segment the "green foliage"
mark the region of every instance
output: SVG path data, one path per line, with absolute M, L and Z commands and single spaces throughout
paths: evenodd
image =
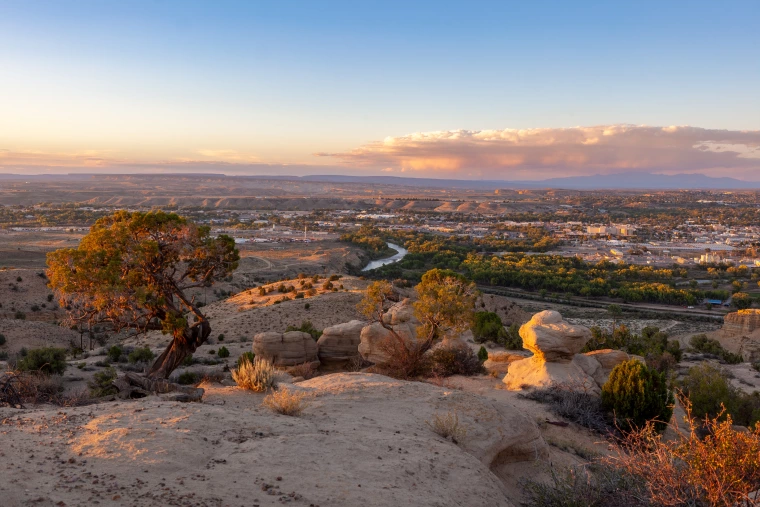
M 523 350 L 523 344 L 522 339 L 519 334 L 519 330 L 520 326 L 516 323 L 512 323 L 507 330 L 507 335 L 504 342 L 504 346 L 509 350 Z
M 6 337 L 2 334 L 0 332 L 0 346 L 5 345 L 6 341 Z
M 123 349 L 117 345 L 113 345 L 108 349 L 107 354 L 109 361 L 114 362 L 119 362 L 123 353 Z
M 26 314 L 23 312 L 19 310 L 17 310 L 14 315 L 14 318 L 18 320 L 25 320 L 26 318 Z
M 109 367 L 102 371 L 94 374 L 92 380 L 88 382 L 89 391 L 91 396 L 95 398 L 115 394 L 119 391 L 112 383 L 117 377 L 117 373 L 114 367 Z
M 67 365 L 66 360 L 66 350 L 62 348 L 46 347 L 47 348 L 32 349 L 27 352 L 22 359 L 18 361 L 16 367 L 22 371 L 38 371 L 45 374 L 56 374 L 61 375 L 65 370 Z
M 429 375 L 434 376 L 446 377 L 454 375 L 464 375 L 469 376 L 482 373 L 485 371 L 479 358 L 472 350 L 469 346 L 453 346 L 451 347 L 439 347 L 433 350 L 429 355 Z
M 248 362 L 253 363 L 255 359 L 255 355 L 256 354 L 251 351 L 245 351 L 238 357 L 237 364 L 238 369 L 242 363 L 247 361 Z
M 181 364 L 181 366 L 186 367 L 191 366 L 195 362 L 192 354 L 187 354 L 189 355 L 186 355 Z
M 224 341 L 225 337 L 226 336 L 222 333 L 223 334 L 219 334 L 217 338 L 218 341 Z
M 194 372 L 186 371 L 178 376 L 177 383 L 184 385 L 192 385 L 197 384 L 200 380 L 200 375 Z
M 487 359 L 488 361 L 488 352 L 484 346 L 481 346 L 478 351 L 477 356 L 481 363 L 484 363 Z
M 642 427 L 647 421 L 654 421 L 655 427 L 658 431 L 664 430 L 671 417 L 675 400 L 673 394 L 668 388 L 665 375 L 647 366 L 636 360 L 630 360 L 619 364 L 611 371 L 608 381 L 602 387 L 602 402 L 605 409 L 613 412 L 618 423 L 623 430 L 629 430 Z
M 615 328 L 614 332 L 610 333 L 597 327 L 591 327 L 592 339 L 583 347 L 583 352 L 606 349 L 613 349 L 622 350 L 630 354 L 644 356 L 650 365 L 657 364 L 658 371 L 664 372 L 670 370 L 675 364 L 681 360 L 683 352 L 677 340 L 668 340 L 667 333 L 660 331 L 658 327 L 648 326 L 643 329 L 640 335 L 632 334 L 626 326 L 622 325 Z
M 304 308 L 305 310 L 309 310 L 311 305 L 309 304 L 311 303 L 305 303 Z
M 494 312 L 481 311 L 474 314 L 474 324 L 472 330 L 476 342 L 480 342 L 491 341 L 497 343 L 503 343 L 506 339 L 507 333 L 499 316 Z
M 749 395 L 732 385 L 726 372 L 704 361 L 702 364 L 692 367 L 680 383 L 680 387 L 691 402 L 693 415 L 702 419 L 719 417 L 724 421 L 729 414 L 735 424 L 750 427 L 760 420 L 760 396 L 757 392 Z
M 155 354 L 147 346 L 143 348 L 137 348 L 130 352 L 128 356 L 128 362 L 133 363 L 142 362 L 147 363 L 151 361 L 155 358 Z
M 225 346 L 221 346 L 223 347 L 220 347 L 217 353 L 218 357 L 221 358 L 226 358 L 230 356 L 230 352 Z
M 312 323 L 308 320 L 304 320 L 299 327 L 294 326 L 290 325 L 286 328 L 286 332 L 293 331 L 299 331 L 304 332 L 310 334 L 315 341 L 319 339 L 322 335 L 322 331 L 315 328 Z
M 723 348 L 719 341 L 709 338 L 704 334 L 694 335 L 690 340 L 690 344 L 693 349 L 698 352 L 714 356 L 729 364 L 738 364 L 744 361 L 740 354 L 732 353 Z

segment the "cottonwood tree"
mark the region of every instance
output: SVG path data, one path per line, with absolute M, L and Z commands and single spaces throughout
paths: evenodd
M 121 211 L 97 221 L 77 247 L 57 250 L 47 255 L 49 286 L 57 292 L 61 306 L 68 309 L 68 325 L 107 323 L 117 332 L 128 329 L 138 331 L 159 330 L 174 337 L 149 370 L 146 377 L 153 379 L 165 379 L 184 359 L 206 341 L 211 331 L 209 322 L 196 303 L 187 293 L 190 289 L 208 286 L 231 273 L 238 265 L 239 255 L 232 238 L 223 234 L 213 238 L 208 227 L 198 225 L 176 214 L 159 211 L 146 213 Z

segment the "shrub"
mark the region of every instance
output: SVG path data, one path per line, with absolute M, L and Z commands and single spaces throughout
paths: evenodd
M 32 305 L 30 309 L 31 309 L 32 312 L 39 312 L 41 309 L 39 305 L 33 304 L 35 305 Z
M 226 336 L 222 333 L 223 334 L 219 334 L 217 338 L 218 341 L 224 341 L 225 337 Z
M 225 346 L 221 346 L 223 347 L 220 347 L 217 353 L 219 358 L 226 358 L 230 356 L 230 352 Z
M 426 421 L 426 424 L 437 434 L 445 439 L 450 439 L 453 443 L 457 443 L 465 438 L 467 433 L 467 428 L 459 423 L 458 415 L 454 412 L 449 412 L 445 414 L 435 414 L 431 420 Z
M 61 375 L 65 370 L 67 365 L 66 360 L 66 350 L 62 348 L 47 347 L 45 348 L 33 349 L 29 350 L 23 358 L 17 362 L 16 367 L 22 371 L 37 371 L 48 375 L 53 374 Z
M 708 338 L 705 334 L 694 335 L 690 340 L 690 344 L 693 349 L 698 352 L 714 356 L 729 364 L 740 364 L 743 360 L 741 355 L 732 353 L 728 351 L 722 346 L 718 340 Z
M 695 417 L 702 419 L 718 418 L 724 420 L 729 416 L 738 424 L 750 427 L 760 419 L 760 395 L 756 394 L 748 395 L 731 384 L 726 373 L 722 369 L 705 362 L 689 369 L 680 384 L 684 394 L 689 399 L 691 410 Z
M 195 372 L 186 371 L 179 375 L 177 381 L 179 384 L 186 385 L 192 385 L 197 384 L 200 380 L 200 375 Z
M 115 369 L 109 366 L 109 367 L 102 371 L 94 374 L 92 380 L 88 382 L 89 392 L 92 397 L 100 397 L 115 394 L 118 390 L 112 383 L 117 377 L 117 373 Z
M 688 398 L 681 401 L 687 412 L 686 432 L 675 428 L 676 438 L 662 439 L 651 424 L 628 434 L 614 456 L 607 458 L 606 462 L 618 469 L 645 481 L 650 505 L 679 505 L 728 507 L 757 505 L 750 495 L 760 487 L 760 426 L 751 432 L 733 429 L 730 416 L 723 421 L 718 418 L 709 418 L 701 424 L 690 414 Z
M 258 293 L 259 291 L 259 296 L 266 296 L 266 292 L 267 294 L 265 287 L 261 286 L 263 287 L 260 287 Z
M 294 326 L 290 325 L 286 328 L 286 332 L 293 331 L 299 331 L 304 332 L 310 334 L 315 341 L 319 339 L 322 334 L 322 330 L 317 330 L 309 320 L 304 320 L 299 327 Z
M 333 286 L 332 282 L 328 281 L 325 281 L 322 286 L 322 289 L 327 291 L 328 290 L 332 290 L 334 286 Z
M 7 351 L 0 351 L 0 360 L 4 361 L 8 359 L 9 356 Z
M 244 360 L 237 369 L 231 372 L 233 379 L 239 387 L 250 390 L 260 392 L 276 386 L 274 366 L 269 361 L 262 359 L 255 359 L 253 363 Z
M 313 367 L 311 363 L 305 362 L 288 368 L 287 372 L 294 377 L 301 377 L 306 380 L 307 380 L 316 376 L 317 369 Z
M 113 345 L 108 349 L 107 353 L 108 359 L 112 362 L 119 362 L 120 359 L 123 353 L 123 349 L 117 345 Z
M 25 313 L 19 310 L 15 312 L 14 317 L 15 319 L 22 320 L 26 319 L 26 317 Z
M 54 295 L 52 294 L 48 294 L 47 296 L 47 300 L 48 302 L 52 302 L 54 298 Z
M 583 352 L 605 349 L 613 349 L 622 350 L 629 353 L 646 357 L 648 364 L 655 363 L 664 367 L 671 367 L 671 358 L 660 358 L 667 352 L 676 363 L 682 359 L 682 351 L 678 342 L 674 340 L 668 340 L 667 333 L 660 331 L 658 327 L 648 326 L 643 329 L 640 335 L 632 334 L 626 326 L 620 325 L 611 333 L 604 331 L 597 327 L 592 327 L 592 339 L 583 347 Z
M 2 334 L 0 332 L 0 346 L 5 345 L 6 341 L 6 337 Z
M 147 346 L 143 348 L 137 348 L 130 352 L 128 356 L 128 362 L 133 363 L 143 362 L 147 363 L 153 360 L 155 356 L 153 352 Z
M 195 362 L 194 358 L 192 354 L 188 354 L 183 360 L 181 364 L 181 366 L 188 367 L 186 366 L 191 366 Z
M 605 409 L 613 411 L 614 415 L 622 430 L 630 430 L 644 426 L 649 421 L 653 421 L 656 429 L 663 431 L 669 422 L 673 410 L 674 398 L 672 392 L 668 389 L 665 375 L 634 359 L 618 364 L 611 372 L 608 380 L 602 387 L 602 403 Z
M 549 411 L 558 416 L 585 427 L 601 433 L 607 433 L 611 428 L 600 397 L 585 391 L 582 386 L 558 384 L 545 388 L 535 389 L 519 394 L 519 396 L 548 405 Z
M 477 355 L 467 345 L 461 346 L 440 347 L 433 350 L 429 356 L 429 375 L 447 377 L 453 375 L 472 375 L 483 373 L 484 369 L 482 363 Z
M 207 352 L 211 355 L 216 355 L 217 351 L 215 349 L 211 349 Z
M 507 333 L 504 343 L 505 348 L 509 350 L 519 350 L 523 349 L 523 344 L 522 339 L 519 334 L 519 330 L 520 326 L 518 324 L 514 323 L 509 326 Z
M 255 353 L 254 353 L 250 351 L 246 351 L 241 354 L 238 358 L 237 363 L 237 367 L 239 368 L 242 362 L 246 362 L 253 363 L 255 359 Z
M 499 316 L 495 313 L 491 312 L 482 311 L 475 314 L 474 324 L 472 330 L 476 342 L 491 341 L 497 343 L 503 343 L 507 337 L 507 333 Z
M 484 363 L 487 359 L 488 361 L 488 352 L 484 346 L 481 346 L 478 351 L 477 356 L 481 363 Z
M 305 303 L 304 308 L 305 310 L 309 310 L 310 308 L 310 303 Z
M 307 394 L 303 392 L 292 391 L 286 388 L 277 390 L 267 395 L 263 401 L 263 405 L 275 412 L 282 415 L 291 416 L 300 416 L 307 404 L 303 401 Z

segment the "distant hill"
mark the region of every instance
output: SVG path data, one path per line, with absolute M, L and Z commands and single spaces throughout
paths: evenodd
M 399 177 L 395 176 L 361 176 L 323 175 L 303 176 L 300 180 L 342 183 L 357 183 L 395 185 L 436 188 L 483 189 L 506 188 L 546 188 L 569 189 L 755 189 L 760 188 L 760 182 L 750 182 L 727 177 L 713 177 L 700 174 L 688 174 L 666 175 L 649 173 L 629 172 L 607 175 L 579 176 L 528 181 L 484 180 L 465 180 Z

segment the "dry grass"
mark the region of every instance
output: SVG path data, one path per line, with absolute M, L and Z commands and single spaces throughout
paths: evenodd
M 467 431 L 466 427 L 459 423 L 458 415 L 452 411 L 445 414 L 435 414 L 432 419 L 425 423 L 438 435 L 455 443 L 461 441 L 466 437 Z
M 294 377 L 301 377 L 306 380 L 313 378 L 317 375 L 317 368 L 313 367 L 311 363 L 306 362 L 298 365 L 293 366 L 287 369 L 287 373 L 288 373 Z
M 231 372 L 233 379 L 239 387 L 254 391 L 261 392 L 276 386 L 275 370 L 271 362 L 263 359 L 255 359 L 253 363 L 247 361 L 243 361 L 238 368 Z
M 286 388 L 282 388 L 267 395 L 263 401 L 264 406 L 276 413 L 289 416 L 299 416 L 307 405 L 305 399 L 307 395 L 304 392 L 292 391 Z

